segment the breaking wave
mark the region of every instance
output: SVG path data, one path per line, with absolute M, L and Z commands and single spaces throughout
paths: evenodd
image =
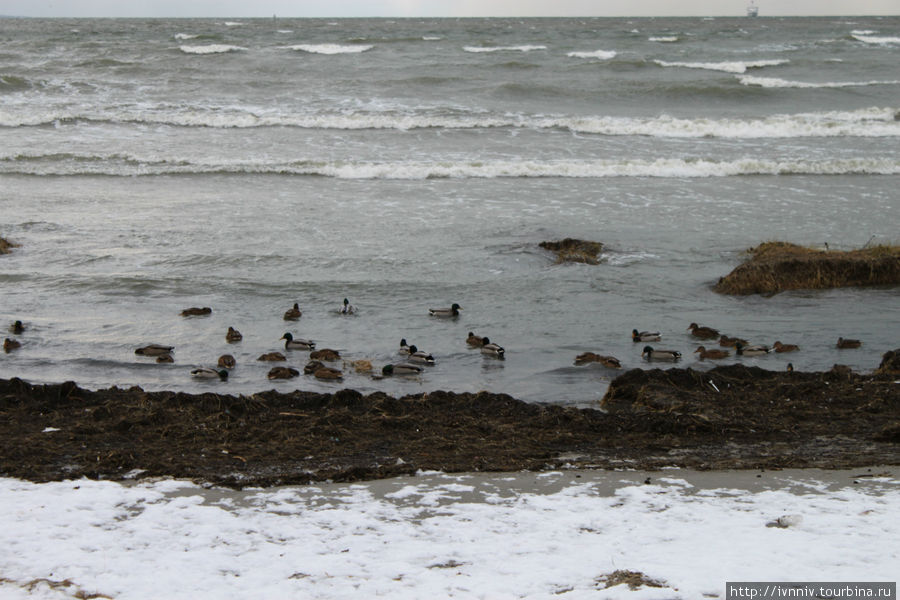
M 825 82 L 817 83 L 787 80 L 778 78 L 770 78 L 762 77 L 746 76 L 740 78 L 740 83 L 747 86 L 756 86 L 768 88 L 835 88 L 858 87 L 882 85 L 900 85 L 900 80 L 874 81 L 848 82 Z
M 186 54 L 204 55 L 213 54 L 218 54 L 243 51 L 247 48 L 238 46 L 221 44 L 210 44 L 212 45 L 194 46 L 183 45 L 178 48 Z
M 776 59 L 772 60 L 744 61 L 718 62 L 671 62 L 659 60 L 654 60 L 655 63 L 664 67 L 678 67 L 719 71 L 738 74 L 745 73 L 748 69 L 772 66 L 776 66 L 789 63 L 789 60 L 783 59 Z
M 360 44 L 348 45 L 342 45 L 330 43 L 324 44 L 301 44 L 286 47 L 292 50 L 324 55 L 345 54 L 361 53 L 372 49 L 374 45 L 364 45 Z

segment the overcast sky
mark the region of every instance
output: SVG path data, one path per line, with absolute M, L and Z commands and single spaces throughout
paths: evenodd
M 748 0 L 557 0 L 144 0 L 0 0 L 0 15 L 47 17 L 270 17 L 275 14 L 281 17 L 438 17 L 501 16 L 736 16 L 745 14 Z M 900 15 L 900 0 L 756 0 L 761 16 L 832 15 Z

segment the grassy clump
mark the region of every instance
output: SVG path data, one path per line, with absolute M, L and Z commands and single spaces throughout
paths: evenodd
M 748 249 L 749 259 L 717 282 L 713 289 L 720 293 L 737 295 L 760 294 L 773 294 L 790 289 L 823 289 L 853 286 L 892 285 L 900 283 L 900 245 L 882 245 L 847 251 L 809 248 L 785 242 L 773 241 Z
M 557 263 L 568 262 L 575 262 L 591 264 L 599 264 L 599 255 L 603 248 L 603 244 L 599 242 L 588 241 L 571 238 L 566 238 L 559 241 L 546 241 L 539 243 L 540 247 L 556 253 L 557 257 Z

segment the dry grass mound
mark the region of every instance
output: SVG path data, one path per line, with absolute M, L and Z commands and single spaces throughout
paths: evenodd
M 883 285 L 894 285 L 900 283 L 900 245 L 883 245 L 847 251 L 814 249 L 785 242 L 772 241 L 748 250 L 749 259 L 720 280 L 714 287 L 715 292 L 737 295 L 760 294 L 773 294 L 792 289 L 825 289 L 839 287 Z
M 539 243 L 540 247 L 553 252 L 557 254 L 557 263 L 568 262 L 574 262 L 590 264 L 594 265 L 599 264 L 599 255 L 603 248 L 603 244 L 599 242 L 588 241 L 571 238 L 567 238 L 557 241 L 546 241 Z
M 7 254 L 11 252 L 12 248 L 18 247 L 18 245 L 11 242 L 1 237 L 0 238 L 0 255 Z

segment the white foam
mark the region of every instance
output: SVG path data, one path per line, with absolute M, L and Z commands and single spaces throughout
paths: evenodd
M 190 34 L 178 33 L 173 36 L 173 37 L 178 40 L 188 40 L 197 38 L 200 35 L 194 34 Z
M 246 50 L 246 48 L 232 45 L 216 44 L 211 45 L 197 46 L 191 46 L 183 45 L 178 49 L 187 54 L 205 55 L 212 54 L 217 54 L 242 51 Z
M 614 51 L 595 50 L 597 51 L 577 51 L 569 52 L 566 56 L 577 58 L 594 58 L 604 60 L 608 60 L 613 58 L 618 54 Z
M 771 66 L 776 66 L 789 63 L 787 59 L 776 59 L 774 60 L 742 61 L 718 62 L 673 62 L 658 60 L 654 60 L 655 63 L 664 67 L 676 67 L 698 69 L 712 70 L 738 74 L 743 73 L 752 68 L 761 68 Z
M 292 50 L 325 55 L 361 53 L 370 50 L 375 46 L 371 45 L 341 45 L 330 43 L 324 44 L 300 44 L 287 47 Z
M 507 51 L 529 52 L 539 50 L 546 50 L 548 47 L 541 45 L 520 45 L 516 46 L 495 46 L 491 47 L 479 46 L 464 46 L 462 50 L 472 53 L 485 53 Z
M 648 41 L 664 43 L 670 43 L 679 41 L 679 38 L 676 36 L 660 36 L 658 37 L 652 37 L 648 38 Z
M 872 36 L 852 34 L 854 38 L 865 43 L 881 45 L 900 44 L 900 37 L 892 37 Z
M 833 88 L 860 87 L 882 85 L 900 85 L 900 80 L 893 80 L 879 81 L 875 80 L 854 82 L 822 82 L 818 83 L 787 80 L 779 78 L 758 77 L 750 76 L 744 76 L 739 78 L 740 84 L 748 86 L 756 86 L 768 88 Z

